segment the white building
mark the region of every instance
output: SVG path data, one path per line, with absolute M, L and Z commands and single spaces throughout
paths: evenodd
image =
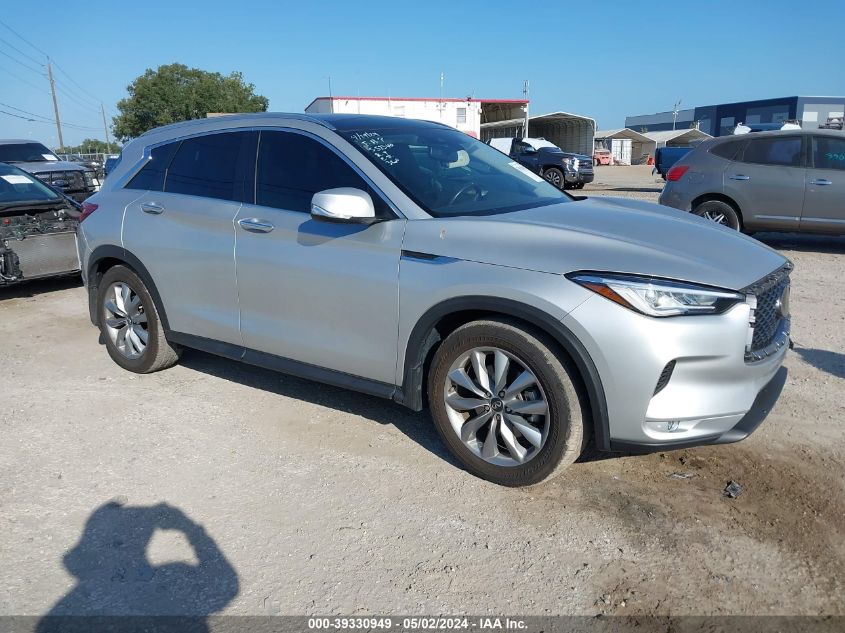
M 348 113 L 391 116 L 440 122 L 453 127 L 475 138 L 481 138 L 481 124 L 491 118 L 497 118 L 502 107 L 523 112 L 528 102 L 524 100 L 505 100 L 437 98 L 375 97 L 332 96 L 315 98 L 304 110 L 308 113 Z

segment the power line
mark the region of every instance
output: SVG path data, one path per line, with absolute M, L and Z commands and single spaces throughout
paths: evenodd
M 22 110 L 13 107 L 3 103 L 0 103 L 0 105 L 13 109 L 19 112 L 23 112 L 29 116 L 23 116 L 0 109 L 0 113 L 25 120 L 31 122 L 50 124 L 55 124 L 55 120 Z M 63 122 L 62 125 L 73 129 L 87 131 L 99 131 L 99 128 Z M 40 117 L 46 120 L 35 119 L 30 117 Z
M 44 119 L 48 122 L 55 122 L 51 119 L 43 115 L 39 115 L 16 107 L 6 103 L 0 102 L 0 106 L 5 106 L 3 107 L 9 108 L 18 112 L 43 119 Z
M 41 70 L 35 68 L 24 62 L 23 62 L 2 50 L 0 50 L 0 54 L 1 54 L 11 59 L 22 66 L 40 75 L 43 74 Z
M 60 66 L 53 60 L 53 66 L 61 72 L 70 82 L 76 86 L 81 93 L 91 99 L 94 103 L 99 104 L 101 100 L 94 96 L 90 93 L 77 82 Z
M 55 120 L 47 116 L 38 114 L 12 106 L 8 103 L 0 102 L 0 106 L 2 106 L 30 116 L 45 120 L 43 122 L 55 123 Z M 63 125 L 84 129 L 93 130 L 98 130 L 100 128 L 83 125 L 82 124 L 68 123 L 63 122 Z
M 4 26 L 7 29 L 32 48 L 40 53 L 46 57 L 50 56 L 45 52 L 30 42 L 2 20 L 0 20 L 0 25 Z
M 61 87 L 64 93 L 72 99 L 74 99 L 79 103 L 93 110 L 99 110 L 99 102 L 95 104 L 87 99 L 82 97 L 77 91 L 72 90 L 71 86 L 57 78 L 54 75 L 54 79 L 57 85 Z
M 0 70 L 3 70 L 10 75 L 14 77 L 20 81 L 32 87 L 42 93 L 49 94 L 46 90 L 37 86 L 31 82 L 21 77 L 15 73 L 0 65 Z
M 67 91 L 67 89 L 62 85 L 57 82 L 57 87 L 60 93 L 75 103 L 79 107 L 84 107 L 86 112 L 94 111 L 96 108 L 86 102 L 81 101 L 79 98 Z
M 42 62 L 26 53 L 15 46 L 10 42 L 4 38 L 0 38 L 0 42 L 2 42 L 11 48 L 31 61 L 43 67 L 44 65 Z

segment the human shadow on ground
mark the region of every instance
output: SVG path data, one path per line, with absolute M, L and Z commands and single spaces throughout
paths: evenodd
M 179 509 L 163 503 L 152 506 L 128 506 L 113 500 L 96 509 L 89 517 L 80 541 L 62 557 L 65 568 L 78 582 L 38 623 L 36 633 L 56 633 L 102 631 L 141 631 L 198 633 L 208 631 L 207 615 L 221 611 L 239 592 L 238 574 L 202 526 L 191 520 Z M 193 550 L 197 564 L 186 562 L 173 562 L 157 565 L 150 564 L 147 549 L 156 530 L 178 531 L 182 533 Z

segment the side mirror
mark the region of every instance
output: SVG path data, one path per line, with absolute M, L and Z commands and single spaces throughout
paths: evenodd
M 311 207 L 311 217 L 319 221 L 347 223 L 359 223 L 363 224 L 372 223 L 376 218 L 374 205 L 371 196 L 366 192 L 356 188 L 343 187 L 330 189 L 315 193 L 312 198 Z

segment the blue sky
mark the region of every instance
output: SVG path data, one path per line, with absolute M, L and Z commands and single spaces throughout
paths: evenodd
M 102 122 L 95 101 L 102 100 L 111 116 L 130 81 L 150 67 L 175 62 L 224 73 L 239 69 L 276 111 L 302 111 L 313 97 L 327 94 L 330 75 L 334 95 L 437 96 L 440 72 L 445 73 L 445 97 L 520 98 L 523 79 L 530 79 L 532 114 L 561 110 L 592 116 L 600 128 L 621 127 L 626 115 L 671 110 L 674 101 L 683 99 L 682 107 L 791 95 L 845 95 L 842 47 L 845 4 L 839 0 L 731 2 L 639 2 L 530 3 L 463 0 L 414 2 L 391 1 L 305 2 L 144 0 L 136 3 L 88 1 L 58 10 L 50 3 L 4 2 L 0 19 L 53 58 L 68 75 L 57 72 L 62 121 L 94 129 L 64 129 L 67 145 L 89 136 L 103 138 Z M 53 117 L 47 81 L 35 63 L 44 57 L 0 24 L 0 105 L 0 110 L 20 114 L 20 110 Z M 32 123 L 0 113 L 0 137 L 31 137 L 56 145 L 55 125 Z

